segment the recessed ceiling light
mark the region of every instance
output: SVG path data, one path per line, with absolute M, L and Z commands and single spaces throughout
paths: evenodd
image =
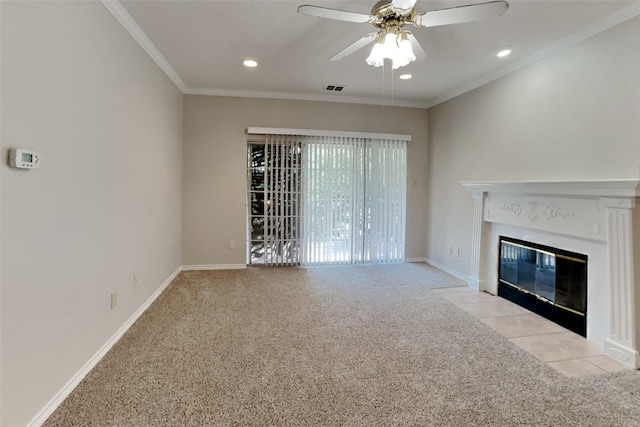
M 412 75 L 410 74 L 403 74 L 398 77 L 403 80 L 407 80 L 412 78 Z
M 508 56 L 511 52 L 511 50 L 510 49 L 506 49 L 497 53 L 497 57 L 501 58 L 504 57 Z
M 252 59 L 245 59 L 243 62 L 244 66 L 252 68 L 257 66 L 258 65 L 257 61 L 256 61 Z

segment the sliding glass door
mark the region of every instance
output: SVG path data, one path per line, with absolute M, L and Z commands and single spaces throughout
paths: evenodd
M 406 141 L 376 140 L 357 138 L 313 137 L 310 141 L 303 143 L 302 178 L 303 214 L 302 262 L 306 264 L 342 264 L 392 262 L 404 260 L 406 179 Z
M 253 264 L 282 265 L 301 264 L 347 264 L 403 261 L 404 257 L 406 187 L 406 141 L 335 137 L 309 137 L 268 135 L 264 144 L 250 144 L 249 149 L 249 197 L 250 207 L 249 224 L 251 239 L 249 243 L 249 262 Z

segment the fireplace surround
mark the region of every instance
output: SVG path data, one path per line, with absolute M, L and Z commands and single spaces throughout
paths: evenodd
M 461 183 L 473 196 L 472 238 L 471 242 L 469 287 L 498 295 L 498 271 L 501 236 L 583 254 L 588 257 L 586 335 L 587 339 L 601 346 L 606 354 L 632 369 L 640 369 L 640 313 L 636 310 L 640 301 L 640 215 L 636 206 L 640 193 L 640 180 L 600 180 L 596 181 L 469 181 Z

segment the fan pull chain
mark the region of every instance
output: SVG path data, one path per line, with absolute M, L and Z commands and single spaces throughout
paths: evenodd
M 391 74 L 391 104 L 394 105 L 394 71 L 392 67 Z
M 384 63 L 382 67 L 382 92 L 383 110 L 384 110 L 385 92 L 385 69 L 386 67 Z

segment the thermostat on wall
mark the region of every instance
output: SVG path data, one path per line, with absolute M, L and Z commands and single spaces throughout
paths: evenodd
M 40 157 L 38 153 L 32 150 L 22 149 L 10 149 L 10 166 L 17 168 L 30 169 L 35 169 L 39 167 Z

